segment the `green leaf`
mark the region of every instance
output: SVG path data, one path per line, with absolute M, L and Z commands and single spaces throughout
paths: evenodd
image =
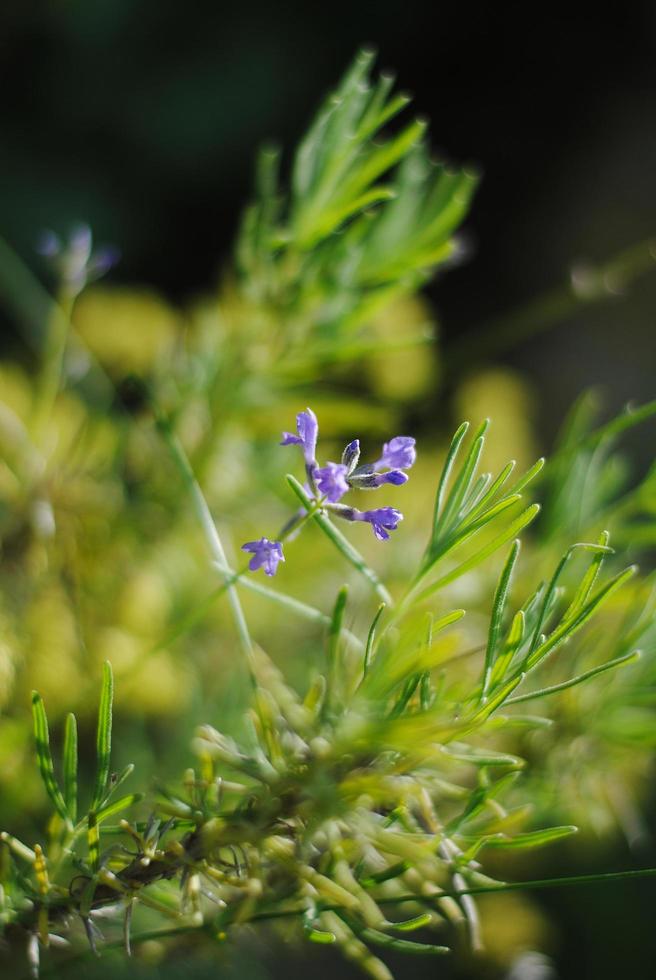
M 502 680 L 515 654 L 523 642 L 525 631 L 525 615 L 523 610 L 519 610 L 514 617 L 506 640 L 502 651 L 495 661 L 492 672 L 491 681 L 491 686 L 494 687 Z
M 517 538 L 513 543 L 499 580 L 494 598 L 491 620 L 486 651 L 482 687 L 481 698 L 484 702 L 491 682 L 498 640 L 501 629 L 503 616 L 507 600 L 513 571 L 520 549 L 520 543 Z
M 78 773 L 78 749 L 77 726 L 75 714 L 69 713 L 66 720 L 65 728 L 63 752 L 64 798 L 67 810 L 72 823 L 76 823 L 77 817 Z
M 445 504 L 443 512 L 438 525 L 436 538 L 442 537 L 448 532 L 467 493 L 470 488 L 478 466 L 484 445 L 486 431 L 489 426 L 489 419 L 485 419 L 475 434 L 470 448 Z
M 394 937 L 373 928 L 363 928 L 356 933 L 364 940 L 369 943 L 394 950 L 401 953 L 424 956 L 444 955 L 451 952 L 450 947 L 432 944 L 415 942 Z
M 510 849 L 514 850 L 529 849 L 545 845 L 572 835 L 578 833 L 578 827 L 571 825 L 563 825 L 536 831 L 522 833 L 512 836 L 502 834 L 486 837 L 483 846 L 499 849 Z
M 569 622 L 585 604 L 596 581 L 602 565 L 607 555 L 614 552 L 608 547 L 609 533 L 603 530 L 597 543 L 598 549 L 574 596 L 570 605 L 562 617 L 563 622 Z
M 526 660 L 523 670 L 531 670 L 558 646 L 581 628 L 607 600 L 635 574 L 636 566 L 631 566 L 619 573 L 601 589 L 568 621 L 560 624 L 534 651 Z
M 376 613 L 369 629 L 365 649 L 363 665 L 363 677 L 366 677 L 374 647 L 376 627 L 386 607 L 386 603 L 381 603 Z
M 97 810 L 104 800 L 108 787 L 110 769 L 112 724 L 113 686 L 113 677 L 110 663 L 106 661 L 103 666 L 103 676 L 99 709 L 96 742 L 97 759 L 94 791 L 91 806 L 91 810 Z
M 328 664 L 327 677 L 328 683 L 327 694 L 324 704 L 334 706 L 336 702 L 341 701 L 345 693 L 340 682 L 339 657 L 339 645 L 348 595 L 348 586 L 343 586 L 338 593 L 332 614 L 328 637 Z
M 57 812 L 68 825 L 70 822 L 69 812 L 54 773 L 54 768 L 50 745 L 47 717 L 43 700 L 35 690 L 32 694 L 32 707 L 34 732 L 38 765 L 46 791 Z
M 451 472 L 459 451 L 460 446 L 469 428 L 470 423 L 466 420 L 459 427 L 453 437 L 442 470 L 437 490 L 434 509 L 432 541 L 436 538 L 437 529 L 442 517 L 442 511 L 448 483 Z
M 502 532 L 490 542 L 473 555 L 447 574 L 421 591 L 415 598 L 415 602 L 421 602 L 433 595 L 435 592 L 461 577 L 476 567 L 508 541 L 515 537 L 530 523 L 534 520 L 540 510 L 540 505 L 532 504 L 525 510 Z
M 107 804 L 99 809 L 95 815 L 96 821 L 98 825 L 103 821 L 114 815 L 118 812 L 131 806 L 141 801 L 144 797 L 144 793 L 132 793 L 124 796 L 113 802 Z
M 516 695 L 508 699 L 506 704 L 519 703 L 557 693 L 582 683 L 593 677 L 610 670 L 636 662 L 640 657 L 640 651 L 634 651 L 592 668 L 581 674 L 560 683 L 521 695 Z

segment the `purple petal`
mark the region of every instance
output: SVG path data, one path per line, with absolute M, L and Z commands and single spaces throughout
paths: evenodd
M 303 440 L 297 436 L 291 433 L 287 432 L 283 432 L 283 438 L 280 445 L 303 445 Z
M 350 488 L 346 480 L 347 469 L 346 465 L 328 462 L 325 467 L 315 469 L 314 476 L 319 491 L 326 496 L 329 502 L 334 503 L 338 502 L 344 494 L 348 492 Z
M 388 467 L 391 469 L 407 469 L 413 466 L 416 458 L 415 438 L 404 436 L 398 436 L 383 445 L 383 454 L 379 461 L 375 464 L 377 469 L 384 467 Z

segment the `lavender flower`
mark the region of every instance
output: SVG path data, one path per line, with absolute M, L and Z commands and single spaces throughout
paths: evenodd
M 296 436 L 288 432 L 283 432 L 283 438 L 280 445 L 301 445 L 303 448 L 306 466 L 311 467 L 316 464 L 315 456 L 318 433 L 318 422 L 315 413 L 308 407 L 304 412 L 300 412 L 297 416 L 297 427 L 298 435 Z
M 374 469 L 381 469 L 385 467 L 392 469 L 407 469 L 412 467 L 416 459 L 415 438 L 404 436 L 398 436 L 393 438 L 390 442 L 383 445 L 383 453 L 381 457 L 374 465 Z
M 392 507 L 383 507 L 377 509 L 365 511 L 360 511 L 353 508 L 344 508 L 344 510 L 339 514 L 349 520 L 356 521 L 362 521 L 370 523 L 376 537 L 380 540 L 388 540 L 390 531 L 396 530 L 399 523 L 403 518 L 403 513 Z
M 120 256 L 118 250 L 111 246 L 102 246 L 94 251 L 92 233 L 88 225 L 80 224 L 72 229 L 67 242 L 63 242 L 57 234 L 50 230 L 43 231 L 36 245 L 37 252 L 48 259 L 61 279 L 62 285 L 75 297 L 88 283 L 103 276 L 118 260 Z
M 338 502 L 344 494 L 348 492 L 350 488 L 346 480 L 348 470 L 347 465 L 328 462 L 325 467 L 314 470 L 314 475 L 317 487 L 321 494 L 325 496 L 329 502 L 334 503 Z
M 255 571 L 262 567 L 266 575 L 270 576 L 274 576 L 277 570 L 278 565 L 281 561 L 285 561 L 281 543 L 268 540 L 265 536 L 257 541 L 248 542 L 243 545 L 241 550 L 252 553 L 253 557 L 249 560 L 249 570 Z
M 306 495 L 314 500 L 312 505 L 339 518 L 350 521 L 362 521 L 370 524 L 377 539 L 385 541 L 403 518 L 403 514 L 391 506 L 362 511 L 339 502 L 350 489 L 373 490 L 387 484 L 401 487 L 409 478 L 404 471 L 414 464 L 416 458 L 415 439 L 407 436 L 398 436 L 384 444 L 381 458 L 375 463 L 359 464 L 360 444 L 358 438 L 349 442 L 343 452 L 340 464 L 330 461 L 320 467 L 316 460 L 316 450 L 318 435 L 318 421 L 313 411 L 309 407 L 296 416 L 297 434 L 284 431 L 281 445 L 299 445 L 303 451 L 307 479 L 304 488 Z M 274 576 L 280 561 L 284 561 L 281 542 L 264 538 L 244 544 L 241 549 L 253 553 L 248 566 L 252 572 L 262 567 L 267 575 Z M 289 539 L 301 525 L 307 511 L 301 507 L 287 523 L 280 534 L 280 538 Z

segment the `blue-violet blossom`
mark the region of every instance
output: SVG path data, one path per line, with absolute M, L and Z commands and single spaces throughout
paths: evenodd
M 105 275 L 120 258 L 120 251 L 113 246 L 104 246 L 94 249 L 92 232 L 87 224 L 78 224 L 72 230 L 66 243 L 53 230 L 44 230 L 39 237 L 35 250 L 50 262 L 60 278 L 63 287 L 74 296 L 80 293 L 87 283 Z
M 393 507 L 384 507 L 366 511 L 360 511 L 354 508 L 345 508 L 341 514 L 345 519 L 353 521 L 363 521 L 371 524 L 373 530 L 376 537 L 380 540 L 389 540 L 389 531 L 396 530 L 399 523 L 403 518 L 403 514 Z
M 241 550 L 252 553 L 253 557 L 249 560 L 249 570 L 255 571 L 262 567 L 266 575 L 271 576 L 275 575 L 278 565 L 281 561 L 285 561 L 281 543 L 276 541 L 270 541 L 265 536 L 257 541 L 248 542 L 243 545 Z

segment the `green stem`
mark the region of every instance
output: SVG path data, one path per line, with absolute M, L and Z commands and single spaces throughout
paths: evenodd
M 158 419 L 158 426 L 189 492 L 196 514 L 215 564 L 226 577 L 227 594 L 240 643 L 248 668 L 253 689 L 257 689 L 254 652 L 253 645 L 241 604 L 233 579 L 234 573 L 230 572 L 225 552 L 216 526 L 204 496 L 197 481 L 185 451 L 166 420 Z
M 40 441 L 62 385 L 64 360 L 70 332 L 70 323 L 75 297 L 72 293 L 66 291 L 50 309 L 40 372 L 36 382 L 36 394 L 33 407 L 32 430 L 36 442 Z
M 640 879 L 656 877 L 656 867 L 615 872 L 598 873 L 514 882 L 504 882 L 494 885 L 484 885 L 453 889 L 444 889 L 437 897 L 449 897 L 458 898 L 467 896 L 526 890 L 537 890 Z M 183 925 L 168 929 L 150 930 L 131 938 L 134 945 L 149 940 L 164 939 L 193 932 L 214 932 L 211 922 L 201 925 Z M 248 922 L 262 921 L 303 916 L 305 907 L 259 912 L 249 917 Z M 410 893 L 393 897 L 376 899 L 379 905 L 392 906 L 415 902 L 419 903 L 426 902 L 420 895 Z M 104 948 L 120 948 L 125 944 L 122 940 L 104 943 Z M 68 964 L 91 954 L 85 949 L 84 953 L 75 955 L 67 960 Z M 322 911 L 338 911 L 342 906 L 332 906 L 322 905 Z M 44 974 L 56 971 L 55 963 L 43 970 Z M 225 929 L 229 923 L 222 922 Z
M 380 599 L 389 607 L 393 606 L 393 600 L 390 594 L 375 572 L 367 564 L 364 559 L 331 521 L 324 510 L 316 509 L 316 501 L 308 495 L 300 483 L 291 475 L 287 475 L 287 482 L 312 518 L 350 564 L 358 570 L 369 582 Z

